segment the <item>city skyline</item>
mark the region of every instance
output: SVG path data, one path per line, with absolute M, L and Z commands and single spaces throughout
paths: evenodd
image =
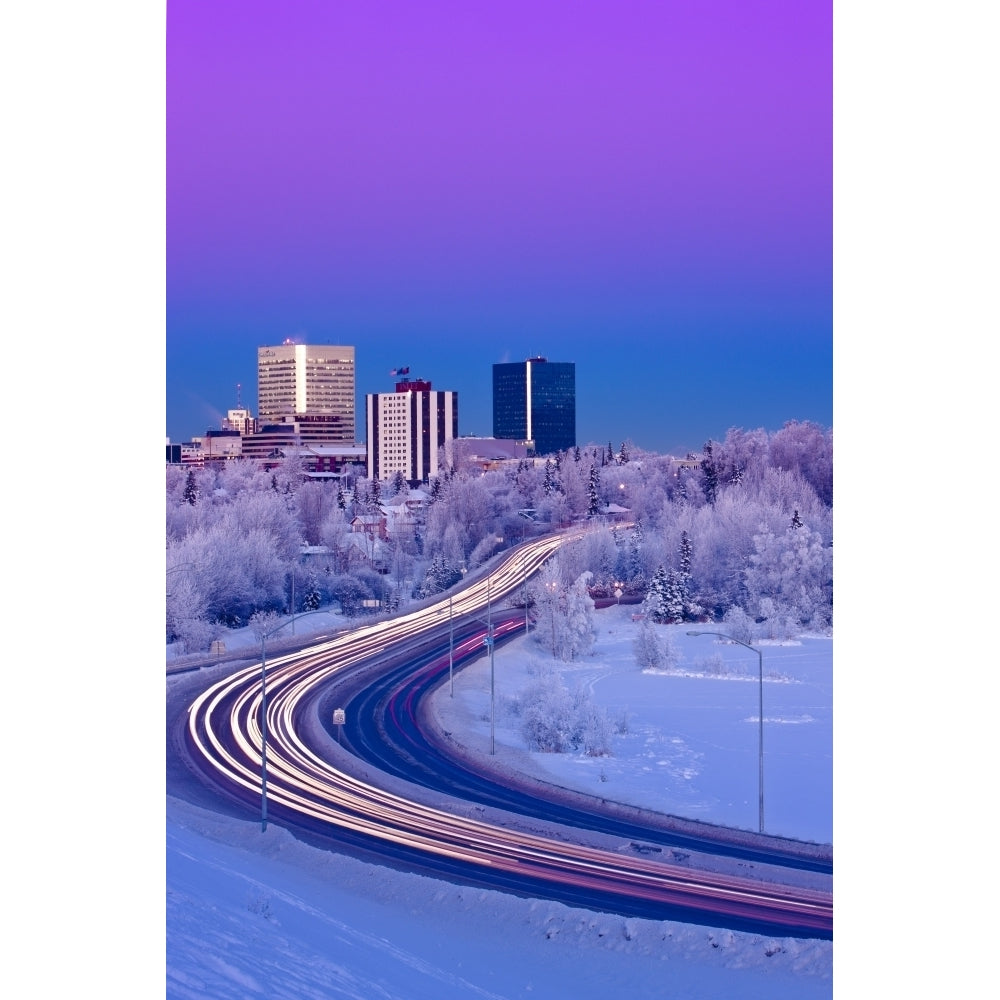
M 203 435 L 237 402 L 256 406 L 256 350 L 285 340 L 352 345 L 356 348 L 356 424 L 362 436 L 365 394 L 391 391 L 395 367 L 460 395 L 460 435 L 491 436 L 491 366 L 538 356 L 576 364 L 577 443 L 618 444 L 671 453 L 697 449 L 734 427 L 776 429 L 792 419 L 832 426 L 832 9 L 785 3 L 711 2 L 694 8 L 641 0 L 624 8 L 582 3 L 567 20 L 565 2 L 512 3 L 487 11 L 447 2 L 418 7 L 395 1 L 358 10 L 305 2 L 293 12 L 272 2 L 198 4 L 181 0 L 167 10 L 167 269 L 166 434 L 174 443 Z

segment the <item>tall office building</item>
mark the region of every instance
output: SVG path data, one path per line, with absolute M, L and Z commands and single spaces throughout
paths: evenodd
M 518 363 L 498 363 L 493 365 L 493 434 L 494 438 L 533 441 L 535 455 L 546 455 L 572 448 L 576 445 L 575 396 L 575 362 L 550 362 L 544 357 L 534 357 Z
M 355 419 L 355 347 L 300 344 L 287 340 L 279 346 L 262 347 L 258 349 L 258 425 L 262 430 L 265 426 L 305 421 L 309 423 L 312 433 L 327 442 L 354 445 L 356 436 Z
M 451 391 L 433 391 L 430 381 L 405 379 L 396 383 L 395 392 L 367 394 L 366 398 L 367 478 L 387 479 L 400 470 L 411 485 L 427 481 L 439 471 L 439 450 L 458 436 L 458 393 Z

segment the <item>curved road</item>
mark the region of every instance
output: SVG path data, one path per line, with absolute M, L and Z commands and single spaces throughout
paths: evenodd
M 461 594 L 417 612 L 355 630 L 302 652 L 267 660 L 266 672 L 257 666 L 242 669 L 200 694 L 188 709 L 184 736 L 192 758 L 215 785 L 250 806 L 260 805 L 263 827 L 269 814 L 287 824 L 390 860 L 475 884 L 557 899 L 569 904 L 658 919 L 673 919 L 790 936 L 832 938 L 832 899 L 830 893 L 692 869 L 496 826 L 424 805 L 334 767 L 324 749 L 306 736 L 305 716 L 313 712 L 331 683 L 348 681 L 360 692 L 390 672 L 395 735 L 415 728 L 404 720 L 416 703 L 402 695 L 405 675 L 391 669 L 399 652 L 432 684 L 442 668 L 441 655 L 425 637 L 426 629 L 466 617 L 482 620 L 488 606 L 520 588 L 565 539 L 556 537 L 531 542 L 510 554 L 484 579 L 468 583 Z M 518 623 L 496 618 L 497 635 Z M 411 748 L 414 761 L 428 752 L 425 746 Z M 591 816 L 577 818 L 590 829 L 596 820 Z
M 572 796 L 580 805 L 538 797 L 537 784 L 530 789 L 514 787 L 472 770 L 452 753 L 430 725 L 422 725 L 421 701 L 446 679 L 449 667 L 448 644 L 445 640 L 443 653 L 440 647 L 420 658 L 410 656 L 352 695 L 348 687 L 334 686 L 306 710 L 315 711 L 329 734 L 369 764 L 406 781 L 477 804 L 503 809 L 541 820 L 669 848 L 733 858 L 749 863 L 770 865 L 832 875 L 832 860 L 825 851 L 777 837 L 738 837 L 725 828 L 679 821 L 652 824 L 620 817 L 600 807 L 597 799 L 589 809 L 586 795 Z M 483 655 L 484 627 L 479 624 L 456 628 L 454 652 L 455 667 Z M 524 629 L 524 613 L 504 613 L 495 622 L 499 643 Z M 333 703 L 345 709 L 346 722 L 338 733 L 331 720 Z

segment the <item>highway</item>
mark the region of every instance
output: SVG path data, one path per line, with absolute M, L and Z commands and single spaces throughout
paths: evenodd
M 203 775 L 222 793 L 260 811 L 264 827 L 271 820 L 372 858 L 468 883 L 615 913 L 791 936 L 832 938 L 832 896 L 829 892 L 692 868 L 583 843 L 579 831 L 596 829 L 612 837 L 676 844 L 665 832 L 627 825 L 592 811 L 569 809 L 524 796 L 451 762 L 417 724 L 421 696 L 448 674 L 448 634 L 454 622 L 456 665 L 482 652 L 488 619 L 498 640 L 524 626 L 523 613 L 496 612 L 501 602 L 522 587 L 566 537 L 545 537 L 510 551 L 485 577 L 466 581 L 462 591 L 429 607 L 385 621 L 363 625 L 303 651 L 266 660 L 266 685 L 259 664 L 241 669 L 201 692 L 187 709 L 184 735 L 188 753 Z M 400 780 L 561 825 L 552 836 L 490 823 L 421 802 L 418 794 L 400 794 Z M 328 710 L 333 692 L 349 707 L 345 746 L 336 746 Z M 349 748 L 370 766 L 346 768 L 336 763 Z M 698 841 L 698 850 L 731 851 L 733 846 Z M 318 717 L 328 731 L 318 736 Z M 777 863 L 797 865 L 794 856 Z

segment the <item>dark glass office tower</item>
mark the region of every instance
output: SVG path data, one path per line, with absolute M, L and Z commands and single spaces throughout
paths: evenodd
M 572 448 L 576 446 L 575 399 L 575 362 L 550 362 L 541 356 L 517 363 L 499 363 L 493 365 L 493 437 L 501 439 L 534 441 L 535 455 L 546 455 Z

